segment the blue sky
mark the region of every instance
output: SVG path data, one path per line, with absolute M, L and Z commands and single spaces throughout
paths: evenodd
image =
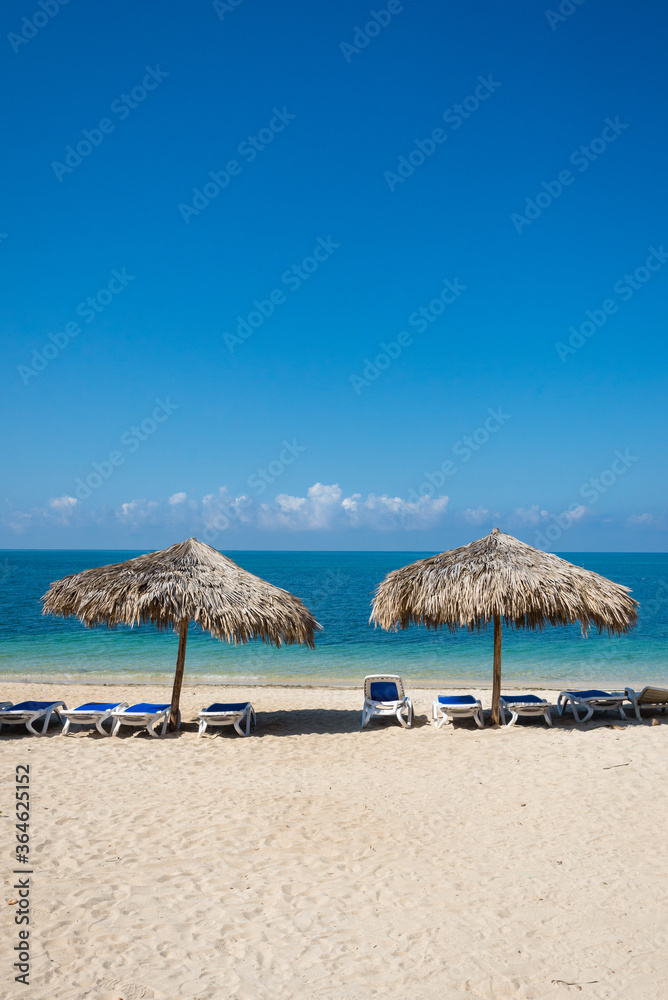
M 483 535 L 496 525 L 539 547 L 560 550 L 666 550 L 665 293 L 668 275 L 665 168 L 666 8 L 655 0 L 536 4 L 398 2 L 277 5 L 259 0 L 197 4 L 119 3 L 101 8 L 49 0 L 11 0 L 2 10 L 5 170 L 1 196 L 3 480 L 0 544 L 6 547 L 157 548 L 194 534 L 223 549 L 445 549 Z

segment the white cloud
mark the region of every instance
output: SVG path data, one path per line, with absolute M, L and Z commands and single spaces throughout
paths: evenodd
M 66 495 L 54 498 L 49 501 L 49 512 L 54 512 L 58 519 L 59 523 L 66 525 L 70 524 L 70 517 L 76 510 L 79 502 L 76 498 Z M 47 512 L 45 512 L 45 520 L 48 521 L 49 517 Z
M 514 513 L 507 518 L 509 526 L 541 525 L 548 523 L 556 522 L 562 529 L 581 519 L 586 515 L 591 514 L 590 508 L 585 505 L 581 505 L 563 510 L 559 513 L 554 514 L 536 504 L 525 508 L 515 508 Z
M 158 525 L 161 521 L 159 515 L 160 503 L 157 501 L 142 499 L 136 499 L 121 504 L 119 508 L 115 511 L 116 517 L 120 522 L 131 529 L 137 529 L 147 524 L 154 525 Z
M 326 485 L 318 482 L 308 489 L 306 497 L 296 497 L 285 494 L 279 494 L 273 503 L 261 504 L 261 523 L 263 527 L 277 526 L 305 530 L 326 530 L 334 526 L 338 519 L 338 515 L 341 508 L 342 492 L 338 484 Z
M 628 523 L 633 525 L 646 526 L 651 526 L 654 521 L 654 517 L 648 513 L 644 513 L 639 515 L 633 515 L 628 518 Z
M 490 510 L 486 509 L 479 505 L 476 509 L 468 508 L 463 513 L 464 518 L 470 523 L 478 525 L 490 519 Z
M 274 499 L 281 511 L 286 513 L 293 512 L 297 512 L 303 509 L 307 502 L 306 498 L 300 497 L 295 497 L 285 494 L 280 494 Z M 269 509 L 269 505 L 263 505 L 264 508 Z
M 7 516 L 7 522 L 14 533 L 18 534 L 22 534 L 32 525 L 33 517 L 29 512 L 11 511 Z
M 232 522 L 246 524 L 250 523 L 249 510 L 253 503 L 251 499 L 244 495 L 237 497 L 232 496 L 226 487 L 220 487 L 216 494 L 208 494 L 204 496 L 198 510 L 197 505 L 193 508 L 195 525 L 203 526 L 205 532 L 211 533 L 226 530 Z
M 415 502 L 385 495 L 368 494 L 364 499 L 359 492 L 346 497 L 337 483 L 328 485 L 317 483 L 309 488 L 304 498 L 280 493 L 274 500 L 261 504 L 258 513 L 258 525 L 264 529 L 286 528 L 290 530 L 330 530 L 336 528 L 353 528 L 366 527 L 379 530 L 403 528 L 408 530 L 433 524 L 444 514 L 448 503 L 447 496 L 434 498 L 424 497 Z
M 69 496 L 61 496 L 63 497 L 52 498 L 49 503 L 49 506 L 54 509 L 60 511 L 67 511 L 73 509 L 79 502 L 77 499 Z
M 630 526 L 644 528 L 653 528 L 662 531 L 668 530 L 668 524 L 664 512 L 658 516 L 646 512 L 644 513 L 630 516 L 626 521 Z
M 187 494 L 184 492 L 178 492 L 171 495 L 168 499 L 168 504 L 173 505 L 171 506 L 178 505 L 184 503 L 187 499 Z
M 527 508 L 516 508 L 513 515 L 512 520 L 516 520 L 522 523 L 534 525 L 548 518 L 548 511 L 540 508 L 539 505 L 533 505 Z

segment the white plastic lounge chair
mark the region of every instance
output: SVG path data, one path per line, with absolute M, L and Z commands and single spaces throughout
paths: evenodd
M 171 705 L 169 704 L 139 703 L 125 708 L 119 708 L 112 711 L 111 716 L 114 720 L 111 736 L 116 736 L 121 725 L 128 725 L 146 728 L 150 735 L 157 738 L 159 734 L 155 731 L 157 726 L 162 723 L 160 735 L 164 735 L 167 728 Z M 180 712 L 177 725 L 180 726 Z
M 549 726 L 553 726 L 550 710 L 551 706 L 546 700 L 530 694 L 525 695 L 505 695 L 500 697 L 500 710 L 502 725 L 513 726 L 517 721 L 519 716 L 528 717 L 533 717 L 542 715 Z M 506 712 L 511 714 L 510 722 L 506 721 Z
M 561 716 L 569 705 L 577 722 L 585 723 L 590 720 L 593 715 L 594 711 L 618 711 L 622 719 L 626 718 L 622 705 L 627 697 L 625 692 L 611 693 L 596 689 L 580 691 L 562 691 L 559 695 L 557 702 L 557 710 Z M 578 714 L 578 709 L 584 710 L 584 715 L 581 719 Z
M 59 719 L 61 717 L 60 708 L 67 709 L 64 701 L 47 702 L 35 701 L 25 701 L 7 708 L 0 710 L 0 730 L 3 725 L 16 725 L 25 724 L 30 733 L 34 735 L 45 735 L 54 712 Z M 43 720 L 41 731 L 36 730 L 33 724 L 41 719 Z
M 440 728 L 444 725 L 457 719 L 471 717 L 475 720 L 476 724 L 479 728 L 484 728 L 484 718 L 481 702 L 470 695 L 461 695 L 457 696 L 437 696 L 433 703 L 433 720 L 436 728 Z
M 638 695 L 633 689 L 626 687 L 625 694 L 627 698 L 632 704 L 638 721 L 642 721 L 642 717 L 640 711 L 641 708 L 654 708 L 665 712 L 668 707 L 668 689 L 646 686 Z
M 214 703 L 199 713 L 199 724 L 198 739 L 206 730 L 207 726 L 221 726 L 232 725 L 240 736 L 249 736 L 251 724 L 255 725 L 255 712 L 250 702 L 244 703 Z
M 364 692 L 365 696 L 362 719 L 362 729 L 372 717 L 394 715 L 404 728 L 410 728 L 413 720 L 413 708 L 411 700 L 405 694 L 402 679 L 399 675 L 368 675 L 364 681 Z
M 103 736 L 110 736 L 115 723 L 112 718 L 110 730 L 104 729 L 102 723 L 111 718 L 114 710 L 128 707 L 127 701 L 118 703 L 87 703 L 75 709 L 62 710 L 60 714 L 66 719 L 62 734 L 66 735 L 69 731 L 71 724 L 86 726 L 94 725 Z

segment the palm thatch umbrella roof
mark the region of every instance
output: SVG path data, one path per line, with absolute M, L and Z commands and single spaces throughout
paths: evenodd
M 314 648 L 314 632 L 322 628 L 299 598 L 248 572 L 207 544 L 192 538 L 163 550 L 143 555 L 125 562 L 86 570 L 52 583 L 43 598 L 43 613 L 77 618 L 88 627 L 151 624 L 162 630 L 171 628 L 180 632 L 179 648 L 170 719 L 172 727 L 176 726 L 185 654 L 188 624 L 190 620 L 217 638 L 236 644 L 258 639 L 276 646 L 298 643 Z
M 490 622 L 494 622 L 494 676 L 492 710 L 494 721 L 498 723 L 500 687 L 501 623 L 515 628 L 542 629 L 548 625 L 568 625 L 579 621 L 585 634 L 592 627 L 610 634 L 624 634 L 636 626 L 638 605 L 628 588 L 520 541 L 494 528 L 490 534 L 469 544 L 414 563 L 389 573 L 376 590 L 370 621 L 387 630 L 406 627 L 413 622 L 432 628 L 447 626 L 452 632 L 461 627 L 478 631 Z

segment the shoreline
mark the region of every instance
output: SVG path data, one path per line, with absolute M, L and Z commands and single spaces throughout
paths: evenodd
M 105 680 L 76 678 L 55 680 L 45 679 L 41 676 L 35 679 L 23 678 L 0 675 L 0 693 L 5 687 L 24 686 L 55 688 L 91 687 L 124 689 L 129 688 L 172 688 L 173 677 L 142 680 L 133 679 L 125 681 L 114 678 Z M 357 682 L 326 682 L 256 681 L 204 680 L 184 681 L 183 692 L 206 688 L 249 688 L 255 690 L 301 690 L 362 691 L 364 676 Z M 413 680 L 405 674 L 401 674 L 406 690 L 439 692 L 443 694 L 475 691 L 492 693 L 492 683 L 484 684 L 477 682 L 438 683 L 417 679 Z M 582 688 L 586 681 L 574 681 L 570 687 L 554 683 L 537 682 L 505 683 L 502 676 L 502 691 L 537 692 L 557 692 Z M 599 688 L 611 691 L 634 686 L 620 682 L 610 683 L 597 677 L 595 683 Z M 655 686 L 665 686 L 666 682 L 659 679 Z M 647 684 L 656 682 L 651 677 Z

